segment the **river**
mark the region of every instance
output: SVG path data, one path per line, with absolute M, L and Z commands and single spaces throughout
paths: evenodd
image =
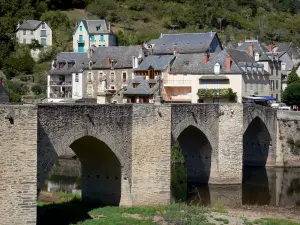
M 218 185 L 206 184 L 196 185 L 187 183 L 186 171 L 184 166 L 180 165 L 172 167 L 171 189 L 172 193 L 172 202 L 185 202 L 189 204 L 210 205 L 220 204 L 233 206 L 244 205 L 266 205 L 286 207 L 296 206 L 300 206 L 300 168 L 274 168 L 252 167 L 247 167 L 243 168 L 243 183 L 239 185 Z M 69 159 L 60 159 L 58 164 L 54 167 L 52 172 L 47 179 L 43 187 L 43 191 L 51 192 L 60 191 L 72 193 L 81 193 L 80 161 Z

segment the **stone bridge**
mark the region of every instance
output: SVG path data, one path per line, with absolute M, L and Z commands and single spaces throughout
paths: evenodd
M 184 154 L 187 171 L 188 183 L 233 184 L 242 184 L 243 166 L 251 165 L 260 166 L 284 166 L 284 155 L 279 135 L 279 128 L 276 110 L 258 105 L 228 104 L 174 104 L 170 105 L 132 104 L 119 105 L 43 104 L 37 106 L 31 106 L 1 105 L 0 129 L 1 161 L 0 184 L 1 188 L 0 207 L 1 221 L 5 224 L 35 224 L 36 212 L 36 199 L 47 176 L 60 156 L 77 156 L 81 163 L 82 175 L 82 198 L 86 201 L 95 201 L 110 205 L 157 205 L 170 203 L 171 195 L 170 191 L 171 175 L 171 144 L 178 141 Z

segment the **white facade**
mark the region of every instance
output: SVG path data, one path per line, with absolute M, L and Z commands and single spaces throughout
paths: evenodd
M 21 27 L 17 29 L 16 36 L 17 39 L 19 43 L 24 44 L 31 44 L 34 39 L 38 41 L 41 45 L 46 46 L 51 46 L 52 44 L 52 31 L 48 24 L 44 22 L 42 22 L 36 29 L 32 30 L 25 29 L 21 28 Z
M 115 46 L 116 44 L 116 39 L 114 34 L 109 30 L 109 33 L 94 34 L 90 34 L 87 27 L 85 26 L 83 21 L 81 20 L 77 26 L 76 30 L 73 34 L 73 51 L 76 52 L 87 52 L 90 47 L 100 47 Z
M 83 73 L 71 73 L 73 74 L 61 75 L 52 75 L 48 74 L 47 81 L 47 94 L 48 102 L 50 102 L 57 103 L 65 100 L 74 99 L 81 99 L 83 96 Z

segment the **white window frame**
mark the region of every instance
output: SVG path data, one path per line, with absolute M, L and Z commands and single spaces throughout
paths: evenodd
M 115 72 L 110 72 L 110 82 L 114 82 L 115 80 Z
M 93 73 L 92 72 L 88 72 L 88 82 L 92 83 L 91 82 L 93 81 Z
M 122 71 L 122 82 L 123 82 L 127 82 L 128 78 L 128 74 L 127 71 Z M 124 72 L 126 75 L 125 81 L 124 81 L 123 76 Z

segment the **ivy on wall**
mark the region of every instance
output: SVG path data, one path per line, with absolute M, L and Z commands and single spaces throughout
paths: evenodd
M 231 102 L 236 102 L 237 97 L 237 93 L 232 90 L 231 88 L 226 88 L 228 89 L 198 89 L 198 91 L 197 95 L 198 95 L 200 99 L 205 98 L 209 98 L 222 97 L 226 98 Z

